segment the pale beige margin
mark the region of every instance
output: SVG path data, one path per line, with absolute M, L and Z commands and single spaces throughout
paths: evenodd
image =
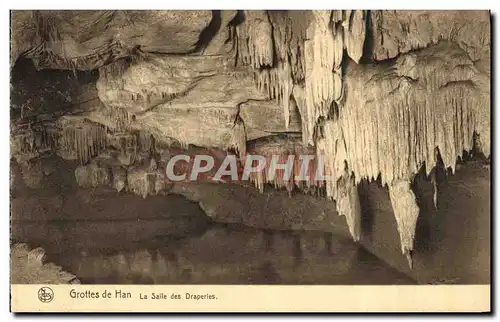
M 35 285 L 11 284 L 11 311 L 16 312 L 427 312 L 490 312 L 490 285 L 434 285 L 412 286 L 312 286 L 307 285 L 295 286 L 252 286 L 236 285 L 232 286 L 210 285 Z M 53 289 L 54 298 L 50 303 L 42 303 L 38 298 L 39 288 L 47 286 Z M 100 296 L 96 299 L 74 299 L 69 296 L 72 289 L 78 292 L 98 292 Z M 185 293 L 198 294 L 214 294 L 218 299 L 185 299 Z M 130 293 L 131 298 L 127 299 L 114 298 L 117 290 Z M 165 294 L 169 299 L 151 299 L 151 293 Z M 103 299 L 102 295 L 105 291 L 110 292 L 113 297 Z M 183 299 L 171 299 L 171 294 L 179 294 Z M 146 294 L 148 299 L 139 299 Z

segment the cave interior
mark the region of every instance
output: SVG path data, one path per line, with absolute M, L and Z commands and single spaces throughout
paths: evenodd
M 490 144 L 490 13 L 486 11 L 284 10 L 44 11 L 11 11 L 10 156 L 11 248 L 11 276 L 14 283 L 129 283 L 152 284 L 192 283 L 213 284 L 490 284 L 491 159 Z M 200 173 L 196 180 L 171 181 L 165 173 L 169 160 L 179 154 L 212 156 L 218 166 L 230 155 L 242 166 L 248 155 L 277 156 L 282 161 L 303 155 L 323 156 L 323 163 L 313 161 L 314 168 L 323 170 L 332 180 L 286 178 L 282 172 L 270 177 L 268 164 L 245 180 L 214 180 L 215 170 Z M 177 164 L 174 171 L 192 173 L 193 163 Z M 290 172 L 300 171 L 295 163 Z

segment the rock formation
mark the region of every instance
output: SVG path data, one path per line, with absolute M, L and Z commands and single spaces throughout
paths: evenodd
M 362 208 L 357 188 L 361 180 L 377 181 L 388 190 L 400 238 L 400 249 L 410 262 L 419 208 L 411 183 L 422 168 L 437 190 L 434 171 L 441 163 L 454 174 L 457 162 L 469 152 L 490 160 L 490 13 L 486 11 L 373 11 L 353 10 L 283 11 L 215 11 L 13 11 L 11 18 L 11 69 L 13 73 L 30 60 L 37 70 L 30 79 L 12 76 L 11 155 L 24 169 L 33 169 L 36 160 L 51 153 L 81 163 L 74 174 L 81 187 L 109 185 L 120 191 L 130 191 L 144 197 L 169 192 L 173 185 L 164 174 L 169 159 L 183 151 L 202 151 L 220 161 L 228 154 L 236 156 L 240 167 L 247 154 L 278 155 L 283 163 L 291 155 L 313 154 L 325 162 L 312 164 L 334 180 L 285 180 L 282 173 L 269 179 L 265 169 L 249 178 L 262 192 L 267 184 L 296 193 L 314 193 L 334 201 L 338 214 L 345 216 L 353 240 L 360 240 Z
M 57 266 L 52 263 L 47 263 L 45 259 L 45 251 L 40 247 L 30 250 L 27 244 L 19 243 L 12 246 L 11 251 L 11 260 L 10 262 L 12 275 L 10 280 L 12 284 L 80 284 L 80 282 L 76 277 L 76 276 L 63 270 L 60 266 Z

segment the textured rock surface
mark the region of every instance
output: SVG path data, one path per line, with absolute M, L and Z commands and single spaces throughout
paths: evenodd
M 12 246 L 10 260 L 10 284 L 80 284 L 80 281 L 73 274 L 63 271 L 61 267 L 50 263 L 45 263 L 45 251 L 41 248 L 29 249 L 28 245 L 21 243 Z
M 323 198 L 304 195 L 297 195 L 290 198 L 286 192 L 270 189 L 262 194 L 251 187 L 244 187 L 239 185 L 229 184 L 224 185 L 212 183 L 190 183 L 186 184 L 175 184 L 171 192 L 183 195 L 189 199 L 198 202 L 207 215 L 216 221 L 221 222 L 242 224 L 258 228 L 282 230 L 308 230 L 332 232 L 345 236 L 349 236 L 344 217 L 339 216 L 335 209 L 335 203 Z
M 135 194 L 141 196 L 145 198 L 149 195 L 156 195 L 160 193 L 168 190 L 167 187 L 169 187 L 168 183 L 165 178 L 166 177 L 164 169 L 152 169 L 148 166 L 144 166 L 140 167 L 135 166 L 128 169 L 127 175 L 127 179 L 128 189 Z
M 32 162 L 22 163 L 21 168 L 22 177 L 26 186 L 30 188 L 37 189 L 42 187 L 44 176 L 41 165 L 41 162 L 37 161 Z
M 174 138 L 184 146 L 191 144 L 199 146 L 214 147 L 226 149 L 231 148 L 245 152 L 246 136 L 243 125 L 238 117 L 238 104 L 252 99 L 259 100 L 265 100 L 264 96 L 256 89 L 251 78 L 247 77 L 239 79 L 224 75 L 217 75 L 213 77 L 201 79 L 196 86 L 184 96 L 175 99 L 165 104 L 159 105 L 155 109 L 137 117 L 137 122 L 144 128 L 152 132 L 155 136 Z
M 472 60 L 484 59 L 489 60 L 490 54 L 490 13 L 486 11 L 437 11 L 424 10 L 420 11 L 376 10 L 372 12 L 373 38 L 373 55 L 376 60 L 382 60 L 395 57 L 401 53 L 406 53 L 415 49 L 425 48 L 442 40 L 449 40 L 455 43 L 465 50 Z
M 12 50 L 13 57 L 28 48 L 30 49 L 28 56 L 32 57 L 38 68 L 84 69 L 94 69 L 121 57 L 126 57 L 136 50 L 142 49 L 149 52 L 156 52 L 176 54 L 193 52 L 199 40 L 201 32 L 208 27 L 212 19 L 212 13 L 208 11 L 69 11 L 34 11 L 29 14 L 22 14 L 16 13 L 12 18 L 13 35 L 20 35 L 29 30 L 34 30 L 35 36 L 24 35 Z M 164 40 L 168 35 L 168 41 Z
M 185 95 L 197 85 L 200 80 L 211 77 L 224 71 L 224 66 L 229 63 L 221 56 L 164 56 L 148 55 L 136 63 L 122 60 L 104 67 L 99 71 L 101 76 L 96 84 L 101 101 L 110 107 L 127 109 L 131 112 L 142 113 L 158 105 L 169 101 L 173 98 Z
M 111 181 L 111 177 L 109 169 L 101 167 L 96 164 L 90 164 L 88 165 L 83 165 L 78 167 L 75 171 L 75 177 L 78 185 L 82 188 L 92 188 L 104 185 L 109 185 Z
M 289 117 L 289 124 L 287 129 L 285 125 L 285 117 L 283 113 L 283 108 L 275 102 L 269 101 L 248 101 L 240 105 L 240 116 L 244 123 L 248 141 L 254 140 L 260 138 L 277 134 L 294 132 L 299 135 L 301 131 L 301 123 L 300 114 L 297 108 L 290 110 Z

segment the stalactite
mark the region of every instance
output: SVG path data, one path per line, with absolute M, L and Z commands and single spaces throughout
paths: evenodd
M 250 173 L 250 180 L 262 193 L 265 184 L 270 184 L 279 189 L 286 188 L 289 192 L 295 187 L 301 189 L 326 186 L 326 193 L 328 197 L 336 201 L 338 214 L 345 216 L 351 235 L 356 242 L 360 239 L 361 231 L 361 214 L 360 203 L 355 180 L 350 174 L 345 164 L 346 156 L 345 143 L 343 139 L 335 139 L 343 136 L 335 123 L 329 122 L 326 131 L 338 131 L 337 135 L 329 135 L 317 142 L 316 157 L 313 149 L 303 145 L 290 139 L 274 142 L 268 139 L 262 143 L 254 143 L 249 149 L 249 154 L 255 154 L 265 157 L 266 165 L 261 171 Z M 291 165 L 290 178 L 285 178 L 285 171 L 281 169 L 276 170 L 274 177 L 269 173 L 273 156 L 278 156 L 278 164 L 286 164 L 290 156 L 294 156 L 294 161 Z M 303 163 L 299 156 L 310 155 L 315 157 L 308 165 L 307 180 L 300 180 L 296 178 L 301 174 Z M 321 174 L 333 178 L 330 180 L 319 177 Z M 319 163 L 319 159 L 325 162 Z M 317 168 L 323 166 L 323 170 Z
M 238 53 L 238 57 L 237 57 L 239 62 L 245 65 L 250 65 L 250 55 L 248 47 L 248 37 L 249 39 L 248 31 L 248 27 L 246 23 L 241 24 L 236 26 L 237 43 Z
M 316 144 L 317 157 L 324 159 L 324 175 L 330 177 L 326 182 L 326 196 L 336 201 L 338 214 L 345 216 L 351 235 L 355 241 L 359 241 L 361 229 L 361 216 L 360 203 L 355 180 L 350 174 L 349 170 L 346 166 L 347 151 L 346 150 L 346 142 L 343 135 L 342 130 L 337 123 L 331 122 L 325 122 L 323 129 L 324 133 L 324 138 L 319 139 Z
M 276 99 L 283 107 L 286 130 L 288 129 L 290 118 L 290 98 L 293 89 L 293 85 L 290 68 L 288 62 L 284 62 L 277 64 L 276 68 L 268 69 L 270 68 L 255 71 L 254 76 L 258 89 L 267 94 L 270 99 Z
M 182 137 L 178 137 L 176 138 L 179 145 L 181 149 L 187 150 L 189 147 L 189 141 L 186 139 Z
M 250 30 L 258 30 L 251 25 L 257 21 L 265 21 L 267 26 L 266 14 L 262 12 L 248 14 L 247 21 L 239 26 L 238 40 L 241 47 L 239 51 L 240 60 L 254 68 L 258 87 L 264 90 L 271 98 L 275 98 L 277 93 L 284 98 L 283 103 L 286 129 L 288 127 L 290 107 L 286 100 L 289 96 L 277 90 L 281 88 L 290 93 L 292 88 L 305 83 L 305 103 L 300 107 L 303 126 L 306 130 L 304 137 L 304 144 L 313 144 L 313 131 L 319 118 L 328 118 L 333 102 L 339 103 L 343 96 L 342 69 L 343 54 L 345 48 L 350 57 L 358 63 L 361 58 L 366 35 L 366 26 L 367 12 L 360 10 L 317 10 L 304 14 L 296 14 L 292 11 L 285 12 L 279 11 L 269 11 L 267 15 L 272 25 L 272 33 L 274 42 L 276 62 L 272 68 L 260 69 L 264 64 L 254 63 L 256 50 L 253 46 L 255 42 L 249 34 Z M 259 32 L 260 37 L 267 40 L 260 50 L 268 52 L 267 28 L 265 32 Z
M 302 140 L 304 145 L 314 145 L 314 141 L 313 138 L 315 122 L 311 120 L 312 115 L 308 114 L 306 100 L 305 87 L 298 85 L 293 86 L 293 92 L 292 96 L 293 96 L 292 104 L 296 104 L 300 114 L 301 118 L 301 124 Z
M 345 18 L 344 18 L 346 14 L 348 15 L 351 10 L 332 10 L 331 19 L 332 24 L 337 24 L 335 23 L 343 22 Z
M 400 238 L 402 252 L 407 258 L 410 268 L 412 268 L 412 263 L 411 252 L 413 248 L 416 226 L 419 213 L 419 208 L 416 202 L 415 196 L 411 189 L 409 181 L 396 181 L 389 185 L 389 194 L 395 217 Z
M 11 130 L 10 149 L 12 157 L 13 157 L 20 163 L 26 162 L 34 158 L 38 157 L 40 153 L 45 152 L 43 148 L 39 144 L 44 142 L 38 142 L 41 136 L 40 129 L 35 129 L 29 126 L 23 129 L 19 128 Z
M 333 62 L 334 66 L 333 71 L 334 69 L 335 73 L 341 75 L 340 69 L 342 64 L 344 45 L 344 31 L 343 27 L 339 24 L 334 24 L 333 26 L 332 24 L 333 48 Z
M 247 31 L 248 35 L 248 49 L 251 67 L 252 66 L 257 69 L 263 66 L 273 66 L 274 49 L 272 37 L 272 27 L 270 23 L 266 11 L 255 11 L 251 10 L 249 11 L 245 11 Z
M 311 142 L 314 128 L 319 117 L 328 117 L 332 103 L 340 99 L 342 94 L 341 68 L 343 48 L 343 38 L 342 31 L 338 26 L 334 26 L 334 29 L 330 28 L 331 11 L 313 11 L 314 19 L 307 30 L 307 39 L 304 44 L 305 70 L 305 107 L 300 113 L 306 115 L 302 118 L 308 121 L 307 126 L 309 136 L 304 139 Z
M 335 21 L 332 14 L 332 22 L 342 21 L 343 30 L 344 38 L 344 45 L 350 58 L 359 63 L 363 53 L 363 49 L 366 35 L 366 25 L 367 13 L 363 10 L 344 10 L 343 14 L 337 15 Z
M 321 158 L 324 162 L 324 171 L 325 175 L 331 177 L 332 179 L 326 181 L 326 192 L 328 197 L 335 198 L 337 191 L 337 183 L 344 175 L 346 170 L 345 163 L 346 157 L 345 142 L 341 130 L 336 123 L 330 122 L 326 122 L 324 125 L 323 130 L 325 134 L 323 138 L 319 139 L 316 143 L 316 151 L 318 159 Z
M 308 163 L 307 173 L 303 174 L 302 161 L 300 157 L 305 155 L 314 156 L 314 150 L 302 145 L 300 141 L 290 138 L 284 140 L 269 138 L 261 142 L 253 143 L 249 150 L 249 154 L 253 154 L 263 156 L 266 161 L 265 167 L 261 171 L 250 173 L 249 180 L 263 193 L 264 184 L 270 184 L 279 189 L 285 188 L 290 192 L 295 187 L 300 189 L 314 187 L 320 187 L 325 183 L 321 180 L 317 180 L 316 174 L 317 164 L 316 160 L 313 160 Z M 289 178 L 285 178 L 285 171 L 282 169 L 276 169 L 274 177 L 269 176 L 273 156 L 278 156 L 278 164 L 286 164 L 290 156 L 293 156 L 293 163 L 291 163 L 290 174 Z M 307 179 L 302 177 L 302 175 L 307 176 Z
M 110 124 L 113 129 L 117 131 L 125 131 L 130 129 L 132 120 L 132 114 L 125 109 L 126 108 L 109 107 L 102 105 L 102 111 L 103 115 L 106 119 L 107 123 Z
M 471 150 L 475 118 L 474 107 L 477 102 L 475 89 L 466 83 L 456 82 L 449 83 L 447 79 L 439 79 L 445 71 L 430 73 L 418 69 L 426 69 L 425 65 L 413 61 L 413 69 L 417 69 L 415 79 L 426 79 L 424 87 L 416 85 L 411 79 L 395 75 L 390 69 L 377 75 L 367 68 L 362 68 L 360 74 L 356 73 L 347 78 L 347 98 L 337 121 L 348 143 L 346 159 L 350 168 L 356 175 L 357 182 L 363 178 L 374 179 L 380 174 L 383 184 L 402 179 L 410 180 L 424 164 L 428 175 L 434 167 L 437 159 L 436 146 L 446 166 L 454 171 L 456 160 L 465 151 Z M 339 135 L 338 131 L 325 135 Z M 362 74 L 368 74 L 368 83 Z M 461 78 L 468 77 L 467 71 Z
M 245 22 L 236 26 L 238 57 L 238 61 L 255 69 L 265 66 L 273 66 L 274 51 L 272 27 L 266 12 L 264 11 L 253 11 L 245 11 Z
M 69 157 L 78 159 L 81 164 L 86 164 L 94 157 L 104 150 L 107 146 L 105 138 L 107 130 L 105 126 L 92 122 L 84 120 L 76 120 L 77 124 L 66 124 L 63 128 L 59 143 L 59 149 L 65 151 L 65 153 L 69 153 Z
M 289 63 L 291 72 L 291 76 L 295 84 L 304 82 L 304 62 L 303 55 L 307 29 L 312 19 L 312 15 L 310 11 L 297 11 L 293 10 L 287 11 L 274 11 L 270 10 L 268 16 L 273 28 L 273 35 L 277 60 L 281 62 Z
M 259 172 L 251 173 L 250 181 L 253 182 L 260 192 L 263 192 L 264 188 L 264 184 L 269 183 L 273 185 L 276 189 L 280 189 L 285 188 L 289 191 L 293 190 L 294 181 L 292 177 L 288 178 L 288 179 L 284 177 L 284 170 L 275 170 L 275 177 L 270 177 L 268 172 L 271 164 L 271 160 L 273 156 L 278 155 L 280 164 L 286 163 L 289 155 L 295 154 L 291 151 L 285 150 L 278 154 L 276 153 L 265 155 L 266 163 L 266 167 Z M 292 168 L 292 175 L 294 172 Z
M 451 44 L 442 44 L 422 52 L 402 56 L 391 66 L 350 66 L 350 71 L 346 78 L 346 98 L 339 111 L 338 118 L 325 121 L 321 127 L 323 137 L 316 142 L 317 152 L 325 155 L 325 172 L 331 173 L 334 179 L 331 183 L 327 183 L 327 195 L 336 199 L 337 180 L 342 177 L 345 166 L 354 176 L 356 185 L 361 179 L 376 180 L 379 174 L 383 185 L 389 184 L 390 190 L 401 190 L 399 182 L 410 182 L 424 165 L 428 176 L 436 165 L 438 158 L 442 158 L 445 167 L 455 171 L 456 161 L 464 152 L 472 149 L 473 137 L 478 118 L 488 118 L 489 109 L 476 109 L 477 104 L 482 101 L 480 95 L 470 80 L 473 76 L 473 69 L 471 61 L 462 50 Z M 407 204 L 406 214 L 395 200 L 393 204 L 402 237 L 402 246 L 407 255 L 412 248 L 409 240 L 414 234 L 412 222 L 419 213 L 413 195 L 408 192 L 403 198 Z M 448 62 L 451 54 L 453 58 L 453 63 Z M 437 205 L 437 193 L 433 200 Z
M 433 202 L 434 206 L 437 210 L 438 207 L 437 206 L 438 198 L 437 199 L 438 190 L 437 183 L 436 174 L 434 170 L 431 175 L 431 182 L 433 186 Z
M 305 141 L 312 142 L 312 134 L 317 120 L 321 117 L 327 117 L 333 102 L 342 98 L 342 63 L 344 48 L 344 31 L 341 22 L 331 24 L 332 11 L 319 10 L 307 14 L 307 19 L 302 15 L 296 15 L 292 13 L 272 12 L 248 12 L 246 21 L 237 27 L 239 60 L 246 64 L 250 64 L 254 68 L 257 85 L 260 89 L 267 93 L 270 98 L 276 98 L 282 103 L 286 127 L 288 129 L 290 105 L 289 100 L 294 86 L 305 80 L 305 109 L 301 112 L 302 118 L 307 120 L 307 133 Z M 262 56 L 270 55 L 270 63 L 262 63 Z M 273 64 L 273 38 L 277 61 Z M 260 48 L 254 47 L 257 43 Z M 259 42 L 254 41 L 259 38 Z
M 141 131 L 138 135 L 138 139 L 139 151 L 144 152 L 149 152 L 153 150 L 154 148 L 154 140 L 153 136 L 149 133 Z
M 336 207 L 339 214 L 345 216 L 349 229 L 349 231 L 354 241 L 359 241 L 361 236 L 361 207 L 356 183 L 354 182 L 354 178 L 352 177 L 346 172 L 342 178 L 337 183 L 335 201 L 336 199 Z
M 334 99 L 334 82 L 332 72 L 335 64 L 334 57 L 334 48 L 333 35 L 325 20 L 325 16 L 330 13 L 326 11 L 314 11 L 315 21 L 307 30 L 308 38 L 305 42 L 305 60 L 306 70 L 305 83 L 307 111 L 314 121 L 321 116 L 327 116 L 330 106 Z
M 238 154 L 241 159 L 245 157 L 247 152 L 246 149 L 246 143 L 247 139 L 245 127 L 243 121 L 239 119 L 237 119 L 234 124 L 229 135 L 228 139 L 225 144 L 224 148 L 234 150 Z

